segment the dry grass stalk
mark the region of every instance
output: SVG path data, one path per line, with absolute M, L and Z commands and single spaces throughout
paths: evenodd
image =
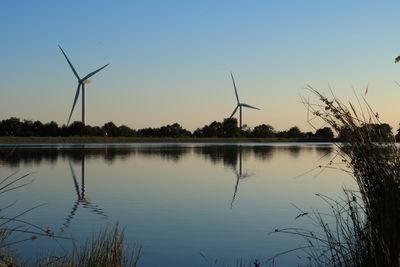
M 345 198 L 339 201 L 324 196 L 320 196 L 330 207 L 332 211 L 331 217 L 323 215 L 317 211 L 300 213 L 311 219 L 321 227 L 321 233 L 315 233 L 299 229 L 277 229 L 277 232 L 295 234 L 306 238 L 308 244 L 303 249 L 307 255 L 308 264 L 316 266 L 400 266 L 400 153 L 392 133 L 383 127 L 379 119 L 379 115 L 375 113 L 364 97 L 357 98 L 357 108 L 351 103 L 345 104 L 333 95 L 329 98 L 312 87 L 308 87 L 309 91 L 318 98 L 318 103 L 312 103 L 303 97 L 303 103 L 308 111 L 310 124 L 317 118 L 321 119 L 334 130 L 344 143 L 337 144 L 339 161 L 329 163 L 327 167 L 344 170 L 355 178 L 358 187 L 357 191 L 344 190 Z
M 47 258 L 38 260 L 37 266 L 68 267 L 84 267 L 88 266 L 99 267 L 118 267 L 129 266 L 134 267 L 138 266 L 138 262 L 141 255 L 141 247 L 137 246 L 129 251 L 125 248 L 124 239 L 124 235 L 117 224 L 113 229 L 110 230 L 106 229 L 89 241 L 79 249 L 75 249 L 72 253 L 61 257 L 49 256 Z

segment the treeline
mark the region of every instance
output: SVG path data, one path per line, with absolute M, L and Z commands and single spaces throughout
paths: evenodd
M 303 132 L 296 126 L 284 131 L 276 131 L 273 126 L 266 124 L 262 124 L 252 128 L 245 125 L 240 129 L 236 118 L 225 119 L 221 122 L 215 121 L 192 132 L 185 129 L 177 123 L 156 128 L 132 129 L 125 125 L 117 126 L 112 122 L 107 122 L 102 127 L 85 125 L 78 121 L 74 122 L 68 126 L 64 125 L 60 126 L 54 121 L 43 123 L 39 121 L 23 120 L 13 117 L 0 121 L 0 136 L 33 137 L 66 137 L 70 136 L 113 137 L 168 137 L 172 138 L 191 137 L 238 137 L 261 138 L 292 138 L 314 140 L 331 140 L 335 137 L 330 127 L 325 127 L 318 129 L 314 132 Z M 385 123 L 380 124 L 367 124 L 355 129 L 343 129 L 336 138 L 336 140 L 348 140 L 349 135 L 356 136 L 365 131 L 370 135 L 371 139 L 377 142 L 386 142 L 395 139 L 400 143 L 400 127 L 397 131 L 396 135 L 393 136 L 392 127 Z
M 60 136 L 64 137 L 71 136 L 99 136 L 122 137 L 181 137 L 192 136 L 191 132 L 182 128 L 179 124 L 176 123 L 171 125 L 163 126 L 159 128 L 147 128 L 135 130 L 125 125 L 117 126 L 112 122 L 106 122 L 102 127 L 96 126 L 85 125 L 81 122 L 76 121 L 68 126 L 65 125 L 59 126 L 56 122 L 52 121 L 47 123 L 43 123 L 39 121 L 23 120 L 13 117 L 8 119 L 0 121 L 0 136 L 35 137 L 33 136 L 56 137 Z
M 80 122 L 76 121 L 68 126 L 64 125 L 60 126 L 54 121 L 43 123 L 39 121 L 23 120 L 13 117 L 0 121 L 0 136 L 35 137 L 50 137 L 85 136 L 99 136 L 122 137 L 245 137 L 268 138 L 276 137 L 279 138 L 323 138 L 330 139 L 334 137 L 332 130 L 328 127 L 319 129 L 314 132 L 303 132 L 296 126 L 284 131 L 277 131 L 270 125 L 266 124 L 262 124 L 252 128 L 245 125 L 240 129 L 236 118 L 232 118 L 226 119 L 222 122 L 215 121 L 210 124 L 196 130 L 192 132 L 183 128 L 177 123 L 156 128 L 146 128 L 135 130 L 125 125 L 117 126 L 112 122 L 107 122 L 102 127 L 85 125 Z
M 276 131 L 272 125 L 266 124 L 262 124 L 255 127 L 253 129 L 245 125 L 240 129 L 237 125 L 237 121 L 235 118 L 226 119 L 222 122 L 213 121 L 211 124 L 197 129 L 193 132 L 193 136 L 200 137 L 236 137 L 240 136 L 244 137 L 271 138 L 275 137 L 280 138 L 315 138 L 313 137 L 322 138 L 333 138 L 334 135 L 331 128 L 327 127 L 316 130 L 315 133 L 311 132 L 303 132 L 296 126 L 284 131 Z

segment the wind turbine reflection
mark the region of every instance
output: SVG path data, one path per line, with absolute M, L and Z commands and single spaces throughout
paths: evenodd
M 71 161 L 69 159 L 69 165 L 73 182 L 75 192 L 77 196 L 77 200 L 74 203 L 69 214 L 67 216 L 60 230 L 62 233 L 70 226 L 71 222 L 75 216 L 80 205 L 85 209 L 87 209 L 91 212 L 96 214 L 106 219 L 109 217 L 105 213 L 98 205 L 91 202 L 89 200 L 85 195 L 85 158 L 83 155 L 81 162 L 81 187 L 79 185 L 76 174 L 73 168 Z
M 235 184 L 233 196 L 230 205 L 230 209 L 232 209 L 235 201 L 237 197 L 238 190 L 240 181 L 248 178 L 255 175 L 247 171 L 243 172 L 242 169 L 242 146 L 239 146 L 238 154 L 239 158 L 239 168 L 238 170 L 236 166 L 232 167 L 236 177 L 236 182 Z

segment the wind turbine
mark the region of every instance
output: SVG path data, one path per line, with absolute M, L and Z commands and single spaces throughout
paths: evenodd
M 79 96 L 79 92 L 81 87 L 82 89 L 82 122 L 84 126 L 85 124 L 85 84 L 86 84 L 90 83 L 90 79 L 89 81 L 88 79 L 101 70 L 109 65 L 110 64 L 107 64 L 100 68 L 90 73 L 81 79 L 66 54 L 63 50 L 59 44 L 59 47 L 61 51 L 66 59 L 74 74 L 78 80 L 78 85 L 74 100 L 70 114 L 68 120 L 67 125 L 68 127 L 74 108 L 76 103 Z
M 240 121 L 239 126 L 240 124 L 240 129 L 242 129 L 242 107 L 245 107 L 253 109 L 260 110 L 260 109 L 249 105 L 244 103 L 241 103 L 238 96 L 237 90 L 234 79 L 232 72 L 230 72 L 234 88 L 237 101 L 237 105 L 233 112 L 229 118 L 232 118 L 236 112 L 239 107 L 240 119 Z
M 107 219 L 108 217 L 102 209 L 98 205 L 91 203 L 85 195 L 85 156 L 82 157 L 81 164 L 81 188 L 78 183 L 77 176 L 73 168 L 70 159 L 69 161 L 69 165 L 74 185 L 75 192 L 77 196 L 77 200 L 75 201 L 70 213 L 66 218 L 64 223 L 61 228 L 61 232 L 64 232 L 65 229 L 68 228 L 78 209 L 80 204 L 82 204 L 83 208 L 89 209 L 92 212 Z
M 242 146 L 239 146 L 239 152 L 238 150 L 239 158 L 239 171 L 235 165 L 233 169 L 236 176 L 236 182 L 235 184 L 233 196 L 230 205 L 230 209 L 234 208 L 233 207 L 234 202 L 237 196 L 238 189 L 240 180 L 243 180 L 252 176 L 254 175 L 252 173 L 244 172 L 243 174 L 242 169 Z

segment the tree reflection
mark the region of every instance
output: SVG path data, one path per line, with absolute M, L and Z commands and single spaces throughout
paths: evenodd
M 170 161 L 177 162 L 189 155 L 192 154 L 210 161 L 215 164 L 221 163 L 225 166 L 232 167 L 237 166 L 239 150 L 243 156 L 253 155 L 257 160 L 266 161 L 272 160 L 275 154 L 284 152 L 294 157 L 298 157 L 301 153 L 315 151 L 319 154 L 326 155 L 332 153 L 333 149 L 332 145 L 302 145 L 296 144 L 290 145 L 268 144 L 263 145 L 241 144 L 167 144 L 153 144 L 123 145 L 118 146 L 112 145 L 100 145 L 93 147 L 89 147 L 84 145 L 74 146 L 65 146 L 37 147 L 33 146 L 21 147 L 0 147 L 0 164 L 14 168 L 18 168 L 21 164 L 26 165 L 39 165 L 43 163 L 54 165 L 59 159 L 66 160 L 80 161 L 82 157 L 89 159 L 102 159 L 104 162 L 112 164 L 116 161 L 122 161 L 127 160 L 132 157 L 141 157 L 159 159 Z

